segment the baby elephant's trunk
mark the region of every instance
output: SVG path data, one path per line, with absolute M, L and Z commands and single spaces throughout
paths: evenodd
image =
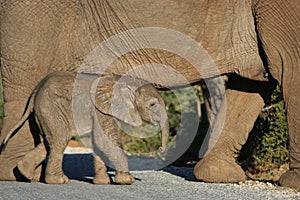
M 162 134 L 162 144 L 160 148 L 158 150 L 162 152 L 165 151 L 167 146 L 169 134 L 170 134 L 169 125 L 169 120 L 167 114 L 166 108 L 164 103 L 162 99 L 160 99 L 158 103 L 153 106 L 152 105 L 150 116 L 150 121 L 153 125 L 157 126 L 161 126 L 160 127 Z
M 159 147 L 159 151 L 164 152 L 166 149 L 168 141 L 168 138 L 170 134 L 169 121 L 166 111 L 167 110 L 161 110 L 161 119 L 159 123 L 162 134 L 162 144 L 160 148 Z

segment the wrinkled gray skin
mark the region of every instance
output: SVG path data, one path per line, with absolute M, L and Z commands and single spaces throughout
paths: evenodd
M 233 74 L 253 80 L 263 80 L 267 83 L 249 82 L 243 79 L 229 79 L 230 86 L 226 92 L 228 103 L 225 124 L 217 144 L 197 165 L 194 172 L 197 179 L 210 182 L 238 182 L 246 179 L 244 172 L 235 162 L 234 155 L 246 141 L 249 132 L 274 87 L 265 76 L 266 72 L 278 82 L 282 89 L 287 110 L 288 127 L 290 140 L 290 169 L 280 180 L 281 185 L 300 189 L 300 135 L 298 129 L 300 125 L 299 69 L 300 21 L 298 0 L 234 0 L 230 1 L 216 0 L 176 0 L 172 1 L 166 0 L 105 0 L 67 1 L 1 0 L 1 43 L 1 61 L 5 102 L 4 106 L 5 116 L 1 134 L 2 139 L 23 113 L 32 90 L 51 71 L 77 71 L 89 52 L 110 36 L 126 30 L 142 27 L 159 27 L 178 31 L 197 41 L 210 54 L 221 74 Z M 200 75 L 196 69 L 179 56 L 163 50 L 150 48 L 135 51 L 122 56 L 109 66 L 105 73 L 122 75 L 142 64 L 157 63 L 164 64 L 176 70 L 192 83 L 209 76 Z M 28 120 L 7 145 L 7 151 L 0 156 L 0 180 L 20 180 L 14 170 L 17 164 L 23 160 L 31 160 L 39 155 L 39 140 L 32 135 L 33 129 Z M 131 75 L 165 86 L 177 86 L 183 84 L 173 73 L 163 73 L 154 66 L 149 65 L 143 70 Z M 131 46 L 126 39 L 118 43 L 129 50 Z M 171 40 L 172 44 L 182 45 L 182 49 L 188 49 L 190 45 L 183 45 Z M 146 37 L 141 33 L 139 39 Z M 136 39 L 129 34 L 127 38 Z M 98 67 L 92 64 L 88 67 Z
M 120 136 L 122 131 L 116 122 L 117 119 L 126 122 L 131 125 L 136 126 L 142 125 L 142 120 L 162 128 L 162 146 L 160 150 L 165 151 L 169 134 L 169 124 L 163 100 L 153 86 L 142 81 L 128 77 L 120 79 L 116 75 L 101 77 L 89 74 L 77 74 L 63 71 L 49 74 L 46 78 L 42 80 L 34 91 L 29 101 L 27 110 L 20 120 L 8 134 L 4 142 L 6 144 L 12 135 L 28 118 L 33 111 L 45 143 L 49 150 L 49 158 L 47 164 L 45 178 L 45 183 L 56 184 L 68 183 L 68 179 L 64 174 L 62 170 L 62 164 L 63 152 L 69 140 L 78 132 L 92 136 L 95 147 L 106 155 L 114 165 L 116 169 L 116 173 L 115 182 L 119 184 L 130 184 L 134 182 L 134 178 L 129 174 L 127 158 L 122 150 L 122 145 Z M 105 184 L 110 183 L 110 178 L 106 172 L 106 168 L 102 160 L 96 156 L 95 159 L 95 172 L 94 183 L 99 184 Z M 34 178 L 34 171 L 37 166 L 28 165 L 24 162 L 18 164 L 18 169 L 21 174 L 30 180 Z M 130 108 L 127 114 L 128 107 Z

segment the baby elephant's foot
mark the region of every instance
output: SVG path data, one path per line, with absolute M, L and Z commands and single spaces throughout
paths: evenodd
M 93 182 L 95 184 L 100 184 L 98 185 L 103 184 L 101 185 L 106 184 L 110 184 L 111 182 L 111 180 L 107 172 L 105 171 L 99 171 L 101 172 L 97 172 L 94 177 Z
M 133 176 L 128 172 L 124 172 L 116 171 L 115 182 L 117 184 L 125 185 L 129 185 L 133 183 L 135 182 L 133 181 L 135 181 Z
M 45 182 L 49 184 L 64 184 L 69 182 L 69 180 L 67 176 L 62 173 L 58 175 L 48 174 L 46 174 L 45 178 Z

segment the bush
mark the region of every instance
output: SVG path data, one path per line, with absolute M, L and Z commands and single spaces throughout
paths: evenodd
M 288 145 L 288 138 L 286 117 L 286 113 L 282 96 L 279 86 L 273 93 L 271 98 L 270 105 L 265 108 L 256 122 L 254 128 L 250 134 L 248 140 L 242 149 L 240 153 L 239 160 L 242 164 L 242 165 L 246 170 L 250 170 L 258 172 L 263 170 L 268 171 L 279 167 L 283 164 L 288 162 L 289 158 Z

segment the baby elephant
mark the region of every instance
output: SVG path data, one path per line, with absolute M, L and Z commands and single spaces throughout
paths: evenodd
M 67 183 L 68 179 L 64 174 L 62 170 L 62 163 L 63 153 L 71 137 L 78 134 L 91 134 L 95 152 L 99 150 L 104 153 L 116 168 L 115 182 L 118 184 L 132 184 L 135 180 L 129 173 L 127 157 L 122 150 L 122 145 L 120 137 L 122 131 L 117 121 L 122 121 L 134 126 L 140 126 L 144 121 L 160 127 L 162 134 L 162 144 L 161 151 L 165 150 L 169 133 L 169 121 L 166 113 L 164 101 L 153 86 L 135 78 L 110 75 L 100 77 L 95 75 L 87 74 L 77 74 L 70 72 L 54 72 L 43 79 L 33 92 L 29 101 L 28 106 L 23 116 L 8 134 L 3 143 L 5 145 L 15 132 L 28 118 L 31 113 L 34 112 L 35 119 L 39 127 L 44 143 L 47 147 L 49 156 L 46 168 L 45 177 L 46 183 L 57 184 Z M 95 169 L 94 184 L 107 184 L 111 181 L 104 163 L 98 156 L 95 156 Z M 33 177 L 33 173 L 35 166 L 26 166 L 19 162 L 18 169 L 23 175 L 29 179 Z M 37 163 L 37 161 L 32 161 L 32 163 Z

